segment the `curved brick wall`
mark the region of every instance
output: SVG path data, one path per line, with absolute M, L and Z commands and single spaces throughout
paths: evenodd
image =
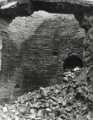
M 79 24 L 76 20 L 73 15 L 55 14 L 51 14 L 44 12 L 36 12 L 38 13 L 34 13 L 32 16 L 26 17 L 18 17 L 9 25 L 8 38 L 9 36 L 8 41 L 10 41 L 10 44 L 5 42 L 4 47 L 5 45 L 5 48 L 3 54 L 8 55 L 3 57 L 3 72 L 6 70 L 10 74 L 12 70 L 12 74 L 13 72 L 11 79 L 17 81 L 17 83 L 21 85 L 22 88 L 30 89 L 34 88 L 38 88 L 40 86 L 47 86 L 47 85 L 55 83 L 61 80 L 62 80 L 63 65 L 63 61 L 70 55 L 74 54 L 81 58 L 82 60 L 83 52 L 83 41 L 85 38 L 85 34 L 84 29 L 80 28 Z M 9 45 L 10 47 L 7 46 Z

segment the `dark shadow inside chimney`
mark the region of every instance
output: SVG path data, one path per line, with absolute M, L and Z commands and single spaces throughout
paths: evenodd
M 69 56 L 64 60 L 63 67 L 64 70 L 68 69 L 72 69 L 78 66 L 78 67 L 82 68 L 83 66 L 83 62 L 81 58 L 77 55 L 73 55 Z

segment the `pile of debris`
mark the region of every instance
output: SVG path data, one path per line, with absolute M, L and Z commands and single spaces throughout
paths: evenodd
M 81 68 L 80 69 L 77 65 L 75 68 L 71 70 L 71 69 L 66 70 L 66 72 L 64 72 L 64 80 L 68 80 L 67 81 L 71 78 L 72 79 L 78 76 L 81 72 L 82 71 Z
M 0 108 L 0 120 L 93 120 L 93 114 L 92 116 L 93 111 L 92 111 L 93 109 L 90 108 L 90 106 L 93 106 L 93 99 L 91 99 L 89 91 L 88 86 L 86 79 L 86 73 L 85 75 L 86 70 L 82 68 L 81 73 L 77 77 L 73 79 L 73 77 L 68 81 L 63 80 L 63 84 L 59 85 L 56 85 L 44 88 L 42 87 L 38 90 L 36 90 L 32 92 L 30 92 L 19 97 L 17 99 L 13 104 L 9 104 L 1 105 Z M 77 67 L 76 69 L 75 67 L 75 71 L 78 71 Z

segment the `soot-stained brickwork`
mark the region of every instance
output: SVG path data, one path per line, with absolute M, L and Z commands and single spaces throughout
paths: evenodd
M 7 36 L 4 40 L 3 45 L 3 57 L 2 55 L 3 61 L 2 68 L 3 74 L 5 74 L 13 81 L 15 81 L 16 87 L 22 88 L 27 91 L 31 89 L 33 89 L 37 88 L 41 86 L 46 86 L 57 83 L 61 81 L 62 81 L 63 66 L 65 59 L 66 59 L 70 56 L 75 56 L 79 58 L 82 62 L 83 64 L 83 42 L 85 38 L 85 30 L 80 27 L 78 22 L 74 17 L 73 15 L 55 14 L 51 14 L 44 12 L 40 11 L 42 12 L 35 12 L 32 16 L 26 17 L 18 17 L 13 20 L 10 24 L 8 28 Z

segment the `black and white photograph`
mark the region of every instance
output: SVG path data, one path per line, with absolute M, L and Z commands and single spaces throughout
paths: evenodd
M 0 0 L 0 120 L 93 120 L 93 0 Z

